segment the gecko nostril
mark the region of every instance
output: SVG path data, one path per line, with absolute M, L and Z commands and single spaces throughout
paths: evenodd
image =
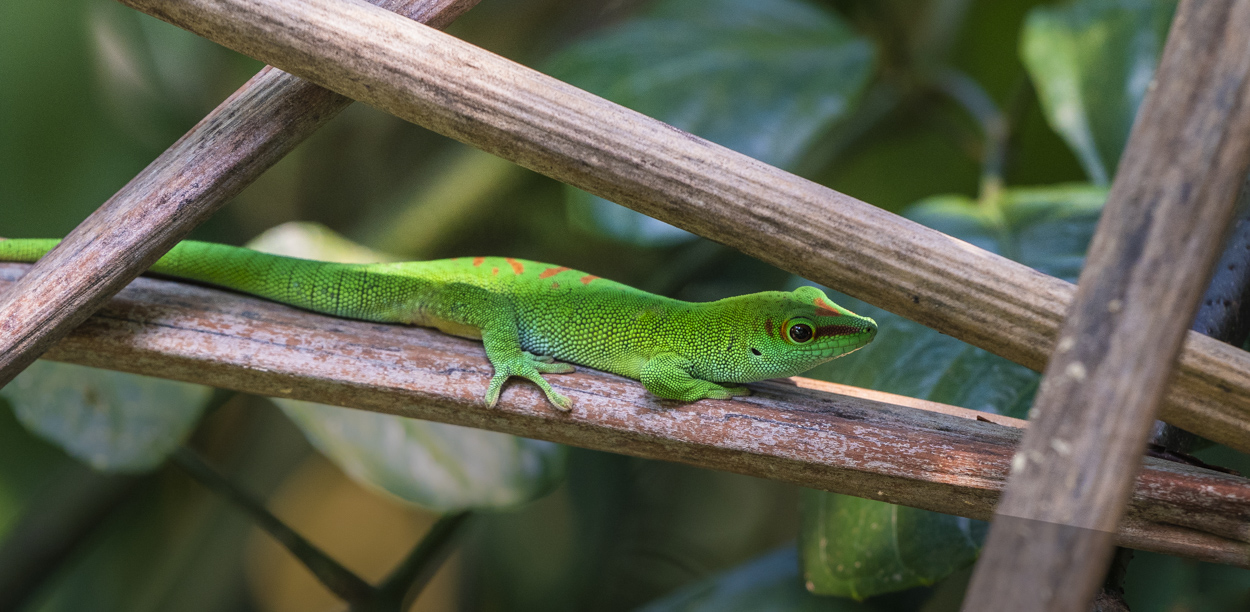
M 757 356 L 761 356 L 761 352 L 757 349 L 755 348 L 751 348 L 750 350 L 753 355 Z

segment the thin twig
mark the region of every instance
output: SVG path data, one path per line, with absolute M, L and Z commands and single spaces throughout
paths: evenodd
M 1093 612 L 1130 612 L 1125 599 L 1125 592 L 1123 586 L 1129 564 L 1134 556 L 1132 549 L 1118 548 L 1115 553 L 1105 581 L 1095 597 L 1093 604 Z
M 376 611 L 381 612 L 386 610 L 407 611 L 454 549 L 453 545 L 470 515 L 467 511 L 444 515 L 436 522 L 413 550 L 391 573 L 378 588 Z
M 963 72 L 949 68 L 940 72 L 935 80 L 938 89 L 960 105 L 978 123 L 983 135 L 981 185 L 979 199 L 983 202 L 995 202 L 1003 188 L 1005 163 L 1010 132 L 1008 118 L 984 89 L 973 79 Z
M 324 585 L 339 598 L 353 605 L 372 601 L 375 589 L 304 538 L 271 513 L 259 500 L 233 483 L 205 461 L 198 453 L 185 446 L 179 449 L 171 456 L 171 460 L 204 486 L 227 500 L 248 515 L 250 519 L 292 553 Z

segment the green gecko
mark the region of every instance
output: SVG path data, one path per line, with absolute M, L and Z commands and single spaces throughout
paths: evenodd
M 834 304 L 821 290 L 806 285 L 791 292 L 767 291 L 698 304 L 667 298 L 565 267 L 512 258 L 471 257 L 421 262 L 362 264 L 344 264 L 290 258 L 214 243 L 182 241 L 149 270 L 158 274 L 212 284 L 303 309 L 343 318 L 434 327 L 449 334 L 482 341 L 494 371 L 484 399 L 489 407 L 496 405 L 505 380 L 516 375 L 539 386 L 559 410 L 571 410 L 571 400 L 555 391 L 541 374 L 573 372 L 570 362 L 639 380 L 649 392 L 661 398 L 688 401 L 710 398 L 726 399 L 749 394 L 743 383 L 794 375 L 863 347 L 875 337 L 878 324 Z M 0 261 L 34 262 L 59 243 L 55 239 L 0 239 Z

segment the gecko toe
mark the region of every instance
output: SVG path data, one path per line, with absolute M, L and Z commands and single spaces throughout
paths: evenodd
M 501 372 L 497 371 L 492 377 L 489 383 L 485 398 L 486 407 L 491 409 L 495 407 L 500 397 L 503 385 L 509 376 L 508 372 Z
M 561 362 L 555 362 L 548 364 L 535 364 L 538 371 L 542 373 L 557 374 L 571 373 L 576 371 L 575 367 L 569 364 Z
M 562 412 L 571 412 L 573 404 L 572 400 L 569 398 L 553 391 L 548 393 L 547 394 L 547 398 L 552 405 Z
M 554 357 L 543 355 L 538 355 L 528 352 L 523 353 L 535 370 L 541 373 L 555 374 L 570 373 L 576 371 L 572 365 L 562 362 L 555 361 Z

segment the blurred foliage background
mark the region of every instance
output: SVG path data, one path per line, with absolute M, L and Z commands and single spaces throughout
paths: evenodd
M 0 593 L 0 604 L 23 610 L 329 611 L 347 608 L 245 516 L 166 461 L 184 440 L 350 570 L 370 581 L 382 580 L 444 511 L 472 509 L 467 535 L 412 610 L 835 610 L 956 610 L 986 529 L 978 522 L 700 469 L 299 402 L 280 403 L 188 385 L 41 362 L 0 394 L 0 577 L 27 576 L 20 595 Z M 788 170 L 1063 278 L 1074 281 L 1137 107 L 1150 81 L 1175 3 L 1167 0 L 634 0 L 484 0 L 448 30 L 465 40 Z M 700 300 L 803 284 L 802 279 L 366 107 L 356 104 L 232 201 L 192 237 L 320 258 L 349 260 L 504 255 L 556 262 L 678 298 Z M 63 236 L 259 68 L 260 64 L 107 0 L 0 3 L 0 234 L 9 237 Z M 1037 374 L 844 295 L 839 302 L 882 323 L 872 346 L 811 373 L 821 378 L 1023 417 L 1038 383 Z M 1250 572 L 1138 552 L 1123 586 L 1134 611 L 1250 610 Z M 46 534 L 71 524 L 83 527 L 42 567 L 27 565 Z M 1250 472 L 1247 458 L 1215 446 L 1202 452 L 1204 460 Z

